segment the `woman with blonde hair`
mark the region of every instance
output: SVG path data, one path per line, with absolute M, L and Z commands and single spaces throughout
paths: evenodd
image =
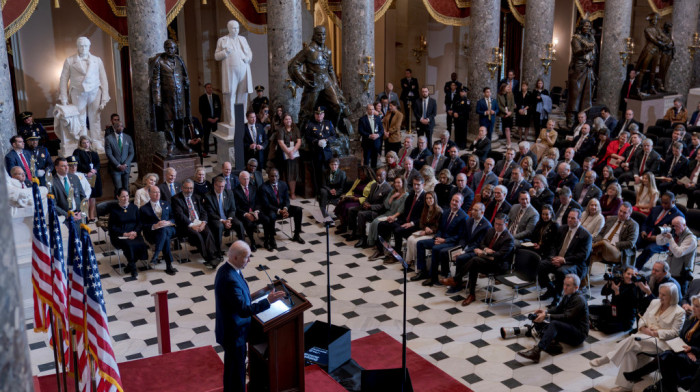
M 621 191 L 621 186 L 617 183 L 611 183 L 606 189 L 605 195 L 600 199 L 600 204 L 601 212 L 604 217 L 612 216 L 616 216 L 621 205 L 622 205 Z
M 211 191 L 212 187 L 212 183 L 206 179 L 206 170 L 204 166 L 200 166 L 195 169 L 195 174 L 193 178 L 194 184 L 194 193 L 202 197 Z
M 138 189 L 135 193 L 134 200 L 134 204 L 139 208 L 144 205 L 150 201 L 149 190 L 150 186 L 153 186 L 157 184 L 159 180 L 159 176 L 155 173 L 147 173 L 142 179 L 143 184 L 144 184 L 143 188 Z
M 404 211 L 404 204 L 407 194 L 404 184 L 404 179 L 401 177 L 397 177 L 392 180 L 392 191 L 385 199 L 383 205 L 386 211 L 373 220 L 370 224 L 367 233 L 367 243 L 368 247 L 374 247 L 378 237 L 378 224 L 389 219 L 395 220 Z M 377 250 L 374 255 L 370 257 L 370 261 L 375 260 L 380 257 L 383 253 Z
M 648 216 L 651 210 L 656 204 L 659 198 L 660 193 L 656 186 L 654 174 L 649 170 L 642 175 L 641 184 L 635 184 L 636 202 L 633 208 L 633 210 L 645 215 Z
M 437 179 L 435 177 L 435 172 L 433 168 L 428 165 L 424 165 L 419 172 L 422 177 L 423 177 L 424 181 L 424 190 L 428 192 L 433 191 L 437 183 Z
M 465 160 L 467 164 L 465 166 L 461 171 L 461 173 L 465 174 L 467 178 L 467 186 L 472 188 L 473 179 L 475 174 L 480 171 L 480 167 L 479 160 L 478 156 L 474 154 L 469 154 Z
M 438 178 L 439 182 L 435 185 L 434 192 L 436 193 L 438 205 L 444 209 L 448 209 L 452 195 L 453 195 L 455 187 L 453 184 L 454 179 L 449 169 L 443 169 L 438 173 Z
M 402 169 L 398 164 L 398 154 L 394 151 L 387 151 L 385 157 L 386 166 L 387 172 L 387 181 L 392 182 L 394 178 L 398 176 L 401 169 Z
M 595 237 L 600 231 L 603 227 L 605 223 L 605 218 L 601 212 L 601 207 L 600 203 L 598 199 L 592 198 L 594 199 L 590 199 L 581 217 L 581 226 L 583 227 L 590 233 L 591 237 Z
M 531 157 L 529 156 L 525 156 L 522 160 L 520 164 L 521 167 L 523 171 L 523 177 L 527 182 L 531 183 L 533 179 L 536 174 L 534 169 L 533 166 L 533 162 Z
M 442 209 L 438 206 L 436 194 L 432 190 L 425 193 L 425 204 L 419 223 L 420 229 L 408 237 L 407 242 L 407 247 L 405 261 L 411 265 L 416 261 L 416 254 L 417 242 L 421 240 L 433 238 L 438 229 L 438 227 L 442 214 Z
M 536 155 L 538 160 L 540 160 L 542 156 L 548 149 L 553 148 L 557 140 L 558 132 L 554 129 L 555 121 L 550 119 L 546 124 L 546 128 L 541 129 L 539 136 L 535 143 L 531 149 Z

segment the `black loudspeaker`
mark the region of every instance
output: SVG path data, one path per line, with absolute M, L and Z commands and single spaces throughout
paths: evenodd
M 407 369 L 406 371 L 406 378 L 404 383 L 403 368 L 394 368 L 396 369 L 363 370 L 361 374 L 361 392 L 413 392 L 412 383 Z

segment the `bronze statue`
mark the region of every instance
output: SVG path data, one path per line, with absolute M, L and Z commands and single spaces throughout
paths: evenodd
M 578 112 L 586 110 L 592 106 L 592 98 L 594 94 L 595 82 L 594 65 L 597 59 L 597 48 L 593 32 L 591 21 L 586 18 L 582 18 L 579 22 L 576 33 L 572 37 L 571 43 L 572 55 L 568 71 L 568 85 L 567 122 L 568 126 L 572 126 L 574 118 Z
M 167 156 L 173 156 L 174 146 L 182 153 L 190 153 L 191 149 L 187 145 L 184 135 L 184 127 L 191 127 L 191 112 L 189 87 L 190 83 L 184 61 L 178 54 L 176 43 L 169 39 L 164 42 L 164 51 L 149 59 L 150 77 L 149 81 L 151 104 L 151 131 L 165 132 L 167 144 Z
M 636 69 L 642 75 L 638 79 L 639 86 L 638 88 L 641 93 L 652 94 L 656 94 L 660 91 L 664 91 L 664 82 L 667 70 L 673 56 L 674 46 L 671 36 L 671 25 L 665 26 L 666 33 L 658 26 L 658 21 L 661 16 L 657 13 L 651 13 L 646 18 L 649 22 L 649 26 L 644 30 L 646 41 L 645 45 L 641 52 L 636 65 Z M 659 66 L 659 73 L 655 72 Z
M 663 41 L 665 45 L 662 49 L 661 52 L 659 67 L 659 74 L 656 81 L 658 90 L 664 92 L 666 91 L 665 84 L 669 68 L 675 53 L 675 46 L 672 37 L 672 23 L 667 22 L 664 23 L 663 32 L 664 36 Z

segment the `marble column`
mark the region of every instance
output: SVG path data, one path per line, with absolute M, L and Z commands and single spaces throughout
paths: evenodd
M 161 0 L 127 0 L 127 17 L 129 36 L 129 51 L 131 67 L 133 106 L 134 130 L 139 169 L 139 173 L 147 173 L 151 171 L 154 153 L 165 150 L 165 139 L 163 134 L 150 131 L 151 114 L 150 110 L 148 60 L 156 54 L 164 51 L 163 44 L 167 37 L 167 29 L 165 3 Z
M 626 69 L 620 58 L 620 52 L 626 49 L 625 38 L 630 37 L 633 0 L 607 0 L 603 25 L 601 45 L 599 61 L 598 92 L 596 103 L 600 105 L 606 105 L 614 116 L 618 112 L 620 87 L 625 79 L 626 75 Z M 640 42 L 636 45 L 641 48 Z M 632 58 L 629 63 L 632 64 Z
M 289 79 L 287 67 L 288 63 L 302 48 L 302 0 L 269 0 L 267 10 L 268 31 L 267 29 L 268 41 L 269 95 L 272 114 L 278 105 L 282 105 L 287 112 L 291 113 L 296 122 L 298 115 L 302 90 L 298 88 L 295 98 L 285 82 Z
M 700 0 L 684 0 L 674 2 L 672 19 L 673 27 L 672 33 L 675 46 L 675 54 L 669 70 L 666 82 L 666 89 L 677 93 L 686 96 L 691 86 L 691 80 L 693 73 L 693 62 L 687 47 L 692 43 L 692 36 L 696 31 L 698 24 L 698 9 L 700 6 Z
M 528 0 L 525 18 L 524 49 L 522 59 L 522 72 L 521 81 L 528 81 L 530 90 L 534 90 L 536 82 L 539 78 L 543 79 L 545 88 L 550 89 L 551 67 L 548 73 L 545 75 L 541 59 L 547 54 L 547 44 L 552 42 L 553 37 L 554 15 L 554 0 Z
M 372 63 L 375 63 L 374 33 L 375 29 L 374 18 L 374 2 L 365 0 L 343 0 L 342 5 L 343 24 L 342 37 L 342 70 L 343 78 L 342 85 L 349 111 L 348 118 L 355 127 L 359 118 L 366 114 L 365 106 L 374 101 L 375 79 L 371 79 L 366 88 L 360 73 L 368 73 L 366 57 L 370 55 Z
M 0 250 L 0 268 L 3 272 L 0 276 L 0 320 L 0 346 L 4 350 L 0 357 L 0 391 L 33 391 L 32 373 L 29 350 L 24 322 L 23 305 L 17 260 L 14 246 L 2 246 Z M 9 142 L 10 137 L 16 134 L 14 106 L 6 45 L 0 45 L 0 145 L 3 155 L 11 149 Z M 0 226 L 0 242 L 4 244 L 14 244 L 13 226 L 7 222 Z M 0 181 L 0 211 L 9 211 L 7 185 L 5 181 Z M 0 32 L 4 30 L 1 11 L 0 12 Z M 5 171 L 4 162 L 0 164 L 0 170 Z
M 468 96 L 472 103 L 472 110 L 469 123 L 468 140 L 473 140 L 478 132 L 478 116 L 475 111 L 477 102 L 483 95 L 482 91 L 484 87 L 490 87 L 492 92 L 492 98 L 496 98 L 497 93 L 498 73 L 493 79 L 486 65 L 493 59 L 493 48 L 498 48 L 499 44 L 500 7 L 501 3 L 499 0 L 481 0 L 471 2 L 470 15 L 470 20 L 475 22 L 470 24 L 478 27 L 470 30 L 469 56 L 467 56 L 468 76 L 466 83 L 470 90 Z

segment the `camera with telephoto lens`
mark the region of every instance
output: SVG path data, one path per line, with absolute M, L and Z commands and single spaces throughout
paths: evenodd
M 672 228 L 668 226 L 661 226 L 663 227 L 659 227 L 660 233 L 659 231 L 659 235 L 670 234 L 671 234 L 672 230 Z
M 501 327 L 500 332 L 502 338 L 507 339 L 524 335 L 528 337 L 532 337 L 533 324 L 529 324 L 522 327 Z M 527 317 L 534 316 L 535 315 L 530 315 Z
M 611 281 L 615 283 L 615 284 L 619 284 L 622 280 L 622 276 L 620 272 L 612 269 L 608 270 L 604 275 L 603 278 L 604 280 L 609 282 Z
M 632 283 L 642 282 L 640 283 L 647 283 L 647 280 L 645 276 L 643 275 L 636 275 L 631 278 Z

